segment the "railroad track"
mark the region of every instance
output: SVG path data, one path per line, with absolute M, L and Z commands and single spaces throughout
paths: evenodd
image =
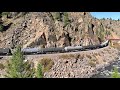
M 81 51 L 76 51 L 78 52 L 70 52 L 60 53 L 56 53 L 52 54 L 54 53 L 50 54 L 51 53 L 47 54 L 49 53 L 45 54 L 30 54 L 32 55 L 29 54 L 25 55 L 25 57 L 28 61 L 29 60 L 36 58 L 47 57 L 54 57 L 64 55 L 68 54 L 66 55 L 73 54 L 80 54 L 81 52 Z M 103 49 L 108 48 L 108 46 L 105 47 L 91 50 L 82 51 L 82 54 L 83 53 L 89 53 L 89 51 L 94 52 L 96 52 L 96 50 L 98 51 L 105 50 Z M 0 59 L 1 60 L 6 60 L 6 59 L 9 60 L 7 59 L 12 57 L 12 55 L 0 55 L 0 57 L 4 58 L 4 59 Z
M 70 46 L 64 47 L 60 47 L 54 48 L 56 47 L 48 48 L 24 48 L 20 50 L 22 51 L 24 55 L 33 55 L 42 54 L 40 55 L 45 54 L 49 54 L 62 53 L 66 53 L 71 52 L 69 53 L 73 52 L 73 53 L 82 51 L 93 50 L 105 47 L 109 45 L 109 40 L 106 41 L 101 44 L 96 45 L 82 46 L 74 46 L 76 47 Z M 12 52 L 9 48 L 1 48 L 0 51 L 0 56 L 8 56 L 12 55 L 11 51 Z

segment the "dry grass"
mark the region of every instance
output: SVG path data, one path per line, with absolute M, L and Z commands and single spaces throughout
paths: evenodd
M 43 72 L 46 72 L 50 70 L 54 64 L 53 60 L 49 58 L 45 58 L 41 59 L 41 62 L 40 62 L 43 67 Z
M 105 58 L 104 60 L 103 58 L 103 62 L 106 62 Z
M 72 54 L 62 54 L 64 55 L 60 55 L 59 58 L 66 59 L 76 58 L 76 55 Z
M 92 59 L 92 56 L 88 55 L 85 56 L 88 57 L 90 59 Z
M 96 56 L 94 55 L 92 56 L 95 56 L 95 58 L 91 58 L 89 62 L 89 64 L 91 67 L 95 67 L 98 62 L 97 63 L 97 59 Z
M 84 58 L 84 54 L 82 55 L 81 55 L 78 57 L 82 60 Z
M 0 65 L 0 70 L 3 70 L 5 67 L 1 62 Z
M 99 55 L 97 54 L 99 53 L 94 53 L 95 56 Z
M 96 60 L 97 59 L 97 55 L 93 54 L 93 56 L 95 59 Z
M 112 47 L 117 49 L 120 50 L 120 45 L 118 43 L 114 43 L 114 45 Z
M 94 59 L 93 59 L 90 61 L 96 62 L 96 58 Z
M 96 65 L 97 64 L 93 61 L 89 61 L 89 65 L 92 67 L 95 67 Z

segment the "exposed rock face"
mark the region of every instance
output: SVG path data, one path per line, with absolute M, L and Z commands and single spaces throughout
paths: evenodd
M 68 12 L 67 15 L 68 15 L 66 20 L 64 13 L 65 12 L 60 12 L 60 20 L 57 20 L 56 17 L 56 12 L 30 12 L 26 13 L 22 12 L 10 12 L 9 16 L 5 19 L 6 18 L 2 19 L 3 24 L 4 23 L 8 22 L 12 22 L 12 25 L 5 31 L 1 33 L 0 31 L 0 47 L 5 47 L 14 48 L 18 45 L 20 45 L 25 48 L 28 47 L 43 47 L 41 48 L 50 47 L 57 47 L 70 46 L 83 45 L 87 45 L 98 44 L 106 40 L 105 35 L 106 37 L 106 32 L 111 30 L 112 29 L 107 29 L 107 27 L 104 21 L 99 20 L 92 17 L 89 12 Z M 66 21 L 68 24 L 65 26 Z

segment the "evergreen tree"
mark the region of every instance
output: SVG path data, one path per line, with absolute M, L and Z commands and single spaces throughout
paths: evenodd
M 1 23 L 0 25 L 0 31 L 1 33 L 4 29 L 4 27 Z
M 64 12 L 64 19 L 63 17 L 64 21 L 64 26 L 67 26 L 70 22 L 68 17 L 68 13 L 66 12 Z
M 14 52 L 12 57 L 10 61 L 8 63 L 7 69 L 7 73 L 6 77 L 13 78 L 29 78 L 34 76 L 34 69 L 29 66 L 31 65 L 27 62 L 22 61 L 24 60 L 23 52 L 22 54 L 21 49 L 20 47 L 17 47 L 16 51 Z
M 43 78 L 42 65 L 39 63 L 37 67 L 36 77 L 39 78 Z

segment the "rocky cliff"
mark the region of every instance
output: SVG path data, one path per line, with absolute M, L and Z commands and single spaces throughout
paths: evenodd
M 57 47 L 70 46 L 83 45 L 87 45 L 98 44 L 106 40 L 106 37 L 114 35 L 119 36 L 119 33 L 116 34 L 116 31 L 118 31 L 118 29 L 120 21 L 106 20 L 100 20 L 93 17 L 91 15 L 89 12 L 9 12 L 3 13 L 2 11 L 0 19 L 0 31 L 0 47 L 5 47 L 14 48 L 18 45 L 20 45 L 25 48 L 28 47 L 39 47 L 43 48 L 48 47 Z M 1 27 L 2 25 L 3 27 L 2 29 Z

